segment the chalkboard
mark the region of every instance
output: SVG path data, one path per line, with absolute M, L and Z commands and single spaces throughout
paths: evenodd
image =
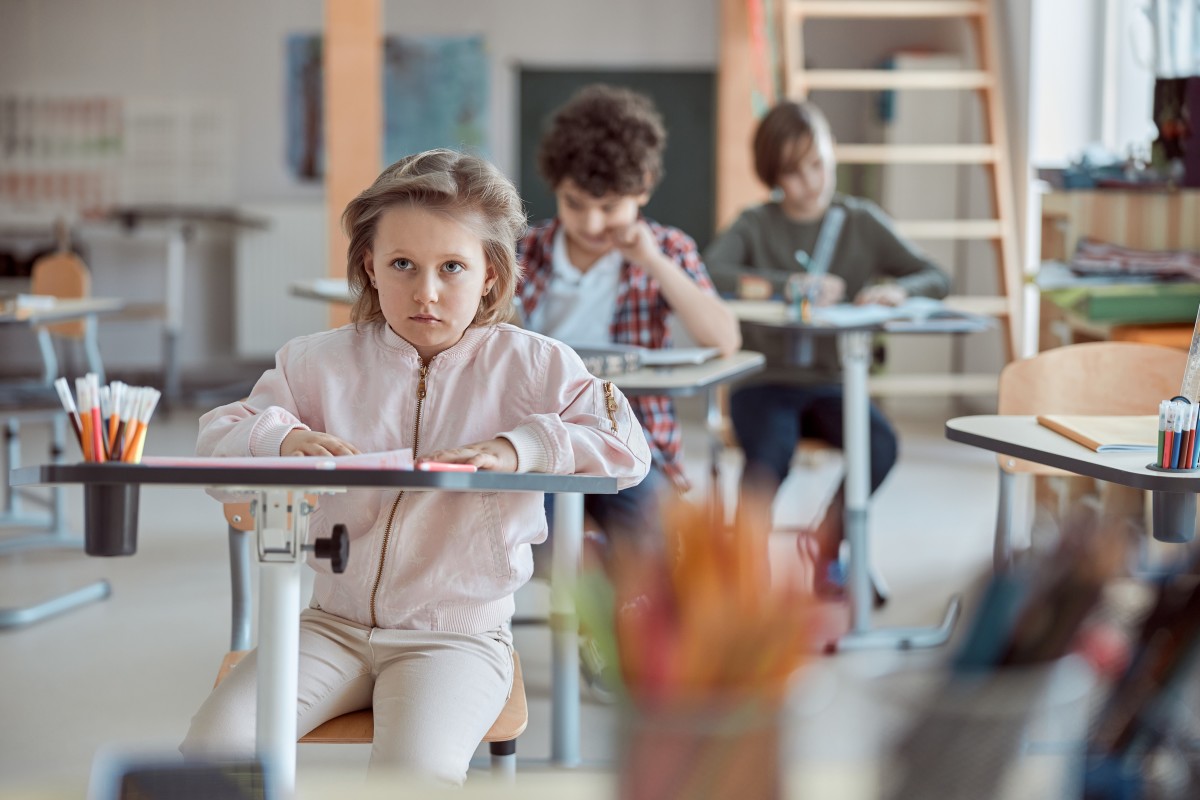
M 695 239 L 702 250 L 713 237 L 715 184 L 715 83 L 713 70 L 659 71 L 557 70 L 519 69 L 519 187 L 532 221 L 544 220 L 555 215 L 555 202 L 552 190 L 537 173 L 536 149 L 554 111 L 586 84 L 600 82 L 632 89 L 650 97 L 662 115 L 668 132 L 664 160 L 664 175 L 643 213 L 661 223 L 676 226 Z

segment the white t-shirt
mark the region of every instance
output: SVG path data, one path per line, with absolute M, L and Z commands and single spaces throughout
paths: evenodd
M 614 314 L 623 259 L 619 251 L 614 249 L 602 256 L 585 273 L 578 270 L 570 261 L 567 254 L 565 231 L 561 226 L 555 235 L 552 247 L 552 270 L 549 282 L 527 324 L 531 330 L 571 344 L 597 344 L 610 342 L 610 326 Z

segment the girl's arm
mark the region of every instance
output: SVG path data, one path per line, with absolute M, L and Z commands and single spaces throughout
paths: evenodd
M 545 355 L 536 374 L 526 382 L 526 394 L 534 411 L 523 419 L 515 428 L 497 435 L 513 445 L 517 458 L 517 471 L 563 474 L 584 474 L 616 477 L 621 489 L 640 483 L 650 469 L 651 455 L 642 427 L 624 395 L 610 382 L 600 380 L 588 373 L 578 355 L 568 347 L 548 340 Z
M 289 383 L 287 369 L 290 343 L 279 350 L 276 356 L 276 365 L 259 379 L 248 398 L 216 408 L 200 418 L 196 454 L 203 456 L 279 456 L 284 438 L 293 430 L 311 430 L 300 420 L 296 402 Z

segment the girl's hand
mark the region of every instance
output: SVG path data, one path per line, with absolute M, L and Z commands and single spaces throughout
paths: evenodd
M 855 298 L 855 304 L 860 305 L 873 304 L 887 306 L 897 306 L 903 303 L 908 297 L 908 292 L 903 287 L 893 283 L 886 283 L 868 286 L 861 290 Z
M 283 440 L 280 447 L 280 456 L 330 456 L 357 455 L 361 452 L 352 445 L 336 437 L 325 433 L 300 429 L 293 429 Z
M 500 437 L 452 449 L 441 450 L 426 454 L 418 459 L 418 463 L 430 461 L 452 463 L 472 464 L 478 468 L 499 472 L 516 472 L 518 465 L 517 452 L 509 440 Z

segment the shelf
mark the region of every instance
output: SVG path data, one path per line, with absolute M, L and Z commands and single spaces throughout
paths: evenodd
M 986 12 L 986 4 L 977 0 L 791 0 L 787 6 L 788 14 L 793 17 L 859 19 L 938 18 L 981 16 Z
M 906 237 L 914 239 L 935 240 L 957 239 L 966 240 L 991 240 L 1000 238 L 1003 232 L 1003 227 L 999 220 L 921 220 L 895 221 L 896 230 Z
M 985 144 L 906 145 L 881 144 L 840 144 L 835 147 L 837 162 L 845 164 L 989 164 L 998 161 L 998 151 L 994 146 Z
M 961 374 L 940 374 L 904 374 L 871 376 L 868 381 L 869 392 L 873 397 L 967 395 L 993 395 L 997 394 L 998 378 L 996 374 L 965 373 Z
M 994 79 L 985 72 L 974 70 L 942 71 L 926 70 L 901 71 L 895 70 L 863 70 L 819 69 L 793 72 L 793 80 L 804 90 L 864 90 L 914 89 L 921 90 L 952 89 L 986 89 L 994 86 Z

